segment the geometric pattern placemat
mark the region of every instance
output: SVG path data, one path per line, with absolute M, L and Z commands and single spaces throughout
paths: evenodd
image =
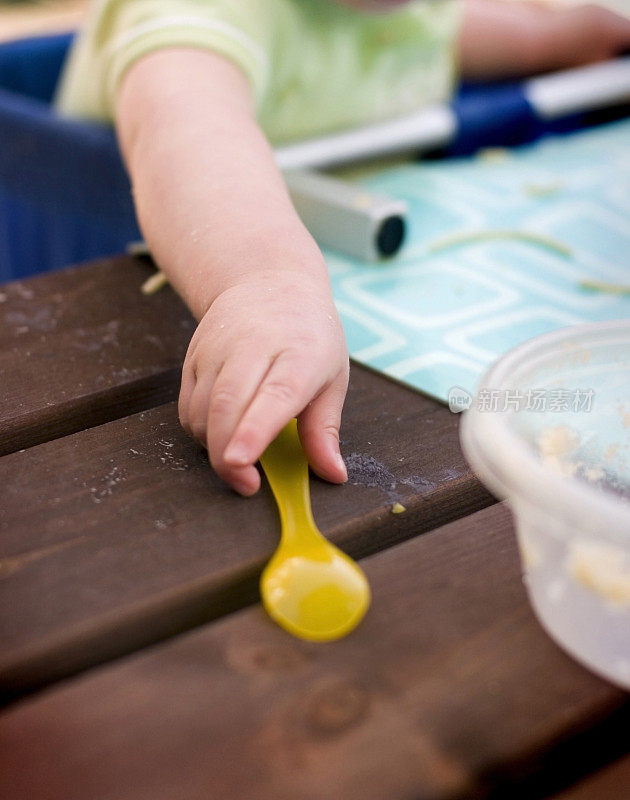
M 475 157 L 406 164 L 374 173 L 359 181 L 365 187 L 403 199 L 410 205 L 406 245 L 396 258 L 373 265 L 326 251 L 335 296 L 352 358 L 446 402 L 450 387 L 458 386 L 473 391 L 480 376 L 494 360 L 515 345 L 544 332 L 583 322 L 630 317 L 630 291 L 615 294 L 616 286 L 630 287 L 630 119 L 593 129 L 547 139 L 514 150 L 487 151 Z

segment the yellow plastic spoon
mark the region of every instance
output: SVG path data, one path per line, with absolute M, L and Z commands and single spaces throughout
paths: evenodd
M 365 575 L 355 562 L 324 538 L 317 528 L 312 515 L 309 490 L 308 466 L 298 437 L 296 420 L 292 420 L 264 452 L 260 460 L 275 497 L 280 513 L 282 530 L 280 544 L 262 574 L 260 585 L 263 604 L 267 612 L 279 625 L 292 634 L 303 639 L 321 641 L 337 639 L 348 633 L 360 622 L 370 604 L 370 589 Z

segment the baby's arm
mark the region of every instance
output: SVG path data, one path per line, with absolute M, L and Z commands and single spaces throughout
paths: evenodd
M 575 66 L 609 58 L 630 48 L 630 20 L 596 5 L 557 8 L 532 2 L 505 2 L 501 0 L 467 0 L 459 46 L 460 67 L 463 77 L 474 80 L 517 77 L 545 71 Z
M 344 335 L 333 301 L 326 266 L 321 253 L 295 213 L 270 148 L 256 123 L 249 83 L 237 67 L 214 53 L 192 49 L 164 49 L 146 56 L 131 66 L 121 85 L 116 108 L 117 128 L 125 161 L 130 172 L 139 222 L 155 259 L 199 322 L 184 363 L 179 408 L 182 425 L 207 447 L 212 467 L 236 490 L 248 496 L 257 490 L 260 480 L 254 463 L 289 418 L 298 415 L 301 439 L 312 467 L 320 476 L 338 483 L 347 478 L 338 443 L 340 417 L 348 379 L 348 358 Z

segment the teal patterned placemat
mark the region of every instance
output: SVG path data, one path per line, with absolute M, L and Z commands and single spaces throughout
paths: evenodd
M 476 157 L 402 165 L 376 173 L 361 181 L 366 187 L 406 200 L 410 208 L 407 244 L 395 259 L 372 265 L 326 252 L 335 295 L 352 358 L 446 402 L 450 387 L 458 386 L 472 392 L 483 371 L 498 357 L 517 344 L 550 330 L 584 322 L 630 317 L 630 294 L 613 293 L 614 286 L 630 286 L 630 119 L 589 130 L 551 139 L 510 151 L 490 151 Z M 584 288 L 584 282 L 603 284 L 596 290 Z M 508 232 L 504 238 L 492 238 L 490 231 Z M 522 232 L 524 238 L 512 238 L 511 231 Z

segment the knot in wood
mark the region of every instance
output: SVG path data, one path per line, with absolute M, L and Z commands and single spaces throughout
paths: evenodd
M 298 669 L 308 661 L 308 655 L 297 646 L 279 645 L 271 646 L 266 643 L 240 643 L 229 646 L 226 654 L 228 663 L 239 672 L 251 675 L 263 673 L 290 672 Z
M 340 733 L 356 724 L 366 715 L 370 702 L 369 693 L 362 687 L 347 681 L 336 681 L 319 686 L 309 701 L 306 717 L 312 730 L 318 734 L 328 736 Z

